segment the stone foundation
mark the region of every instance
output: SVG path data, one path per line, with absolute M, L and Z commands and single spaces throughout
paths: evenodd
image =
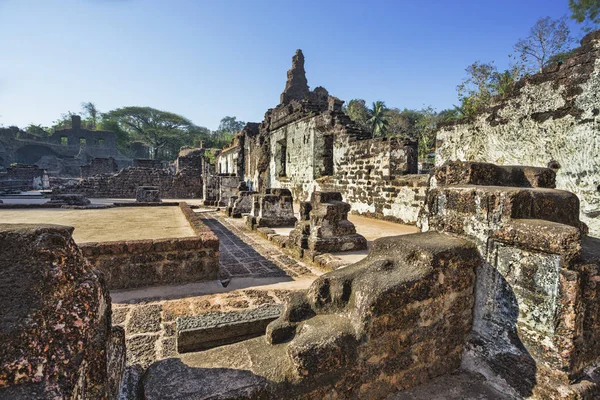
M 451 372 L 459 367 L 463 348 L 471 328 L 471 314 L 476 266 L 480 264 L 480 258 L 474 246 L 466 241 L 442 234 L 428 233 L 380 239 L 375 242 L 373 250 L 366 259 L 355 265 L 321 276 L 311 286 L 306 295 L 298 293 L 288 302 L 280 318 L 269 325 L 266 339 L 260 338 L 199 353 L 193 353 L 158 362 L 150 367 L 143 381 L 145 399 L 170 399 L 182 395 L 182 386 L 171 382 L 186 381 L 185 392 L 187 396 L 199 397 L 280 399 L 285 398 L 326 398 L 335 394 L 340 398 L 382 399 L 397 390 L 414 386 L 432 377 Z
M 571 385 L 575 381 L 588 379 L 586 370 L 600 360 L 598 352 L 588 347 L 587 340 L 600 335 L 597 322 L 596 289 L 588 284 L 589 279 L 599 279 L 600 255 L 594 268 L 589 268 L 589 261 L 582 261 L 582 226 L 579 220 L 579 200 L 574 194 L 554 189 L 554 173 L 551 169 L 523 167 L 499 167 L 487 164 L 457 162 L 447 164 L 436 171 L 436 182 L 443 184 L 429 191 L 427 227 L 432 230 L 456 233 L 469 239 L 477 245 L 485 261 L 477 270 L 476 298 L 473 330 L 465 351 L 464 367 L 474 372 L 481 373 L 498 389 L 517 398 L 561 399 L 592 398 L 599 388 L 595 384 Z
M 202 175 L 196 171 L 184 170 L 173 174 L 169 170 L 138 167 L 128 167 L 113 175 L 98 175 L 89 177 L 73 185 L 68 185 L 54 190 L 55 193 L 79 193 L 92 198 L 136 198 L 136 189 L 140 186 L 154 186 L 159 187 L 163 198 L 202 198 Z
M 80 194 L 57 194 L 51 196 L 51 200 L 46 204 L 51 205 L 58 204 L 62 205 L 79 206 L 86 206 L 91 203 L 89 199 Z
M 83 255 L 99 270 L 103 272 L 109 289 L 125 289 L 148 286 L 188 283 L 218 279 L 219 273 L 219 240 L 200 220 L 186 204 L 181 203 L 182 211 L 196 232 L 197 236 L 181 238 L 85 243 L 80 245 Z

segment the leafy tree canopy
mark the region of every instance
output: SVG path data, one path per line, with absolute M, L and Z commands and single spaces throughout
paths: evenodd
M 225 133 L 230 134 L 234 134 L 243 129 L 246 124 L 244 121 L 238 121 L 235 116 L 231 117 L 232 116 L 227 116 L 222 118 L 219 125 L 217 132 Z
M 583 23 L 585 22 L 593 26 L 587 26 L 583 28 L 585 31 L 589 31 L 593 29 L 595 25 L 600 24 L 600 0 L 569 0 L 569 7 L 572 13 L 571 18 L 575 20 L 579 23 Z
M 386 134 L 388 130 L 389 126 L 389 122 L 386 114 L 387 108 L 383 101 L 377 101 L 372 103 L 372 107 L 369 111 L 369 118 L 367 122 L 373 136 L 382 136 Z
M 549 17 L 545 17 L 538 20 L 530 30 L 529 36 L 518 41 L 514 47 L 515 52 L 519 55 L 524 67 L 527 72 L 533 72 L 540 71 L 549 64 L 551 57 L 568 50 L 573 42 L 569 29 L 566 23 L 566 18 L 554 20 Z
M 179 149 L 178 145 L 185 142 L 197 132 L 195 125 L 191 121 L 184 117 L 177 114 L 148 107 L 130 106 L 111 110 L 103 116 L 108 120 L 111 120 L 117 123 L 119 128 L 127 133 L 129 137 L 136 139 L 146 144 L 150 147 L 152 157 L 170 159 L 175 156 Z

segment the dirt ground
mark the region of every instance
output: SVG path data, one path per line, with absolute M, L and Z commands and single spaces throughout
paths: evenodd
M 0 223 L 44 223 L 74 226 L 75 230 L 73 236 L 77 243 L 125 240 L 150 239 L 193 236 L 194 232 L 179 207 L 126 207 L 91 210 L 44 209 L 22 209 L 0 210 Z

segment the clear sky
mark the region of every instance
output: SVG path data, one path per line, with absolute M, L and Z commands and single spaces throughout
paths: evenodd
M 499 68 L 506 68 L 513 44 L 541 17 L 557 18 L 569 13 L 567 0 L 392 0 L 386 1 L 326 0 L 0 0 L 0 124 L 24 126 L 30 123 L 48 125 L 66 111 L 78 112 L 82 101 L 93 101 L 102 112 L 128 105 L 149 106 L 181 114 L 199 125 L 215 130 L 221 118 L 229 114 L 242 120 L 259 122 L 267 109 L 277 105 L 295 49 L 301 48 L 305 56 L 309 87 L 323 86 L 332 94 L 344 100 L 363 97 L 368 103 L 382 99 L 389 107 L 418 108 L 429 105 L 440 110 L 457 103 L 456 86 L 465 75 L 464 68 L 474 61 L 495 61 Z M 576 37 L 581 37 L 576 26 L 570 22 Z

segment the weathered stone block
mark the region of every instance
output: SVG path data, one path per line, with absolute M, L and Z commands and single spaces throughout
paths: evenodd
M 301 203 L 301 221 L 297 222 L 294 230 L 290 235 L 289 244 L 316 253 L 362 250 L 367 248 L 367 240 L 361 235 L 356 233 L 355 226 L 346 218 L 350 209 L 350 205 L 342 201 L 341 192 L 313 192 L 310 203 Z
M 191 317 L 180 317 L 176 319 L 177 329 L 177 350 L 181 353 L 204 350 L 223 345 L 237 342 L 251 338 L 264 335 L 268 324 L 280 316 L 282 307 L 278 305 L 272 305 L 249 310 L 232 312 L 213 312 Z
M 0 308 L 0 392 L 0 397 L 8 399 L 100 398 L 115 399 L 125 364 L 124 334 L 121 329 L 111 329 L 111 310 L 110 297 L 103 278 L 96 274 L 84 258 L 71 237 L 73 228 L 54 225 L 0 225 Z
M 160 188 L 155 186 L 141 186 L 136 189 L 136 202 L 152 203 L 153 202 L 161 202 L 160 192 Z

